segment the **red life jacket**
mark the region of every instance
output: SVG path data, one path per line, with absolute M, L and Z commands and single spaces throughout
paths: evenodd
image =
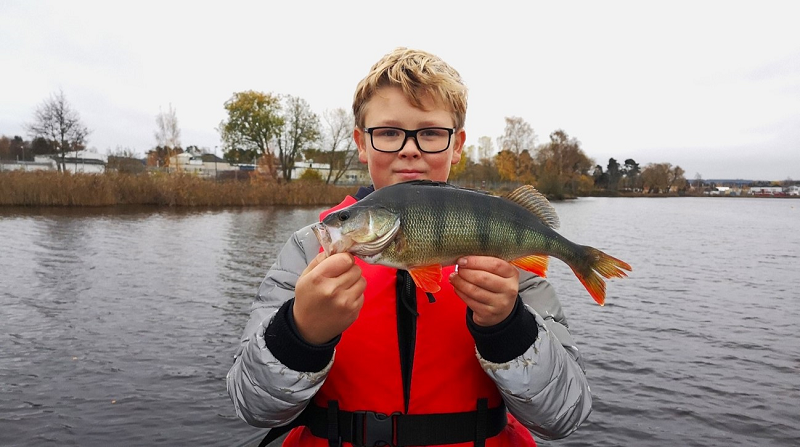
M 357 320 L 344 332 L 336 348 L 334 364 L 323 385 L 313 399 L 317 406 L 326 407 L 331 400 L 337 401 L 341 411 L 372 411 L 385 414 L 406 413 L 405 408 L 397 323 L 396 269 L 368 264 L 355 258 L 367 281 L 364 304 Z M 423 291 L 416 289 L 417 309 L 416 334 L 407 414 L 453 413 L 474 411 L 479 398 L 488 398 L 488 408 L 502 406 L 502 399 L 496 385 L 482 369 L 476 356 L 474 340 L 466 327 L 466 305 L 454 292 L 447 279 L 454 267 L 443 268 L 442 290 L 435 294 L 435 302 L 431 303 Z M 509 422 L 499 435 L 486 439 L 486 446 L 536 446 L 529 432 L 509 414 Z M 296 427 L 285 439 L 283 446 L 328 446 L 328 440 L 314 436 L 308 427 Z M 341 204 L 323 213 L 321 217 L 355 202 L 349 195 Z M 467 447 L 473 443 L 448 444 Z

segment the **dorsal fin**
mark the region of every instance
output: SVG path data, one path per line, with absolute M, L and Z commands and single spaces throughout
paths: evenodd
M 550 203 L 547 198 L 532 186 L 528 185 L 523 185 L 506 195 L 505 198 L 523 207 L 538 217 L 544 224 L 553 229 L 557 229 L 560 224 L 559 219 L 555 210 Z

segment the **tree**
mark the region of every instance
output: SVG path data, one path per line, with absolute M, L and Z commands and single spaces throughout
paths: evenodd
M 29 135 L 35 138 L 42 138 L 48 141 L 55 153 L 60 154 L 60 160 L 58 164 L 59 172 L 65 172 L 65 158 L 67 152 L 80 150 L 84 147 L 90 131 L 81 121 L 78 112 L 73 109 L 67 101 L 61 90 L 46 100 L 35 110 L 33 122 L 25 125 Z
M 608 175 L 603 171 L 603 167 L 600 165 L 596 165 L 593 171 L 594 186 L 597 188 L 608 189 Z
M 550 142 L 539 147 L 537 151 L 536 158 L 538 173 L 539 190 L 546 194 L 561 195 L 566 188 L 575 195 L 578 189 L 578 182 L 583 175 L 589 176 L 589 171 L 594 165 L 594 161 L 587 157 L 581 148 L 578 140 L 569 136 L 565 131 L 559 129 L 550 134 Z
M 635 191 L 639 186 L 639 177 L 641 172 L 640 169 L 639 164 L 634 161 L 634 160 L 629 158 L 625 160 L 623 170 L 624 179 L 625 187 Z
M 663 192 L 667 192 L 670 184 L 670 179 L 671 163 L 650 163 L 642 170 L 641 177 L 643 187 L 650 194 Z
M 491 159 L 494 153 L 494 149 L 492 141 L 490 137 L 486 136 L 483 136 L 478 139 L 478 149 L 477 158 L 476 162 L 480 162 L 483 160 L 487 160 Z
M 500 150 L 507 150 L 518 156 L 525 150 L 534 151 L 536 136 L 531 126 L 521 118 L 517 117 L 506 117 L 505 120 L 506 123 L 504 133 L 499 142 Z
M 351 112 L 343 108 L 339 108 L 332 110 L 327 110 L 322 114 L 326 125 L 325 130 L 324 144 L 327 149 L 328 154 L 327 158 L 330 168 L 325 179 L 325 183 L 330 183 L 332 178 L 335 185 L 358 157 L 353 138 L 354 125 L 354 118 Z
M 680 166 L 676 166 L 669 170 L 669 178 L 668 191 L 671 191 L 673 187 L 684 192 L 687 186 L 687 182 L 684 176 L 685 172 Z
M 283 124 L 282 129 L 276 140 L 278 149 L 278 157 L 283 178 L 287 181 L 291 181 L 291 175 L 296 160 L 303 151 L 310 148 L 314 144 L 319 142 L 320 136 L 320 125 L 318 116 L 313 112 L 307 102 L 303 99 L 289 95 L 285 97 Z
M 180 138 L 180 129 L 178 125 L 178 121 L 175 108 L 174 110 L 170 102 L 168 113 L 162 112 L 159 106 L 159 113 L 156 117 L 156 123 L 157 127 L 155 132 L 155 136 L 158 146 L 175 149 L 176 148 L 181 147 Z
M 508 181 L 515 181 L 517 177 L 517 157 L 511 150 L 502 150 L 494 157 L 494 163 L 501 179 Z
M 276 173 L 275 156 L 269 143 L 281 133 L 284 122 L 281 112 L 280 97 L 250 90 L 236 93 L 223 105 L 228 113 L 228 119 L 222 121 L 219 128 L 223 144 L 224 159 L 234 163 L 251 162 L 258 156 L 265 156 L 268 172 L 274 179 Z
M 606 172 L 608 179 L 608 190 L 613 191 L 617 191 L 618 189 L 619 182 L 622 177 L 623 173 L 618 162 L 614 158 L 610 158 L 608 163 Z
M 698 192 L 702 193 L 704 189 L 703 186 L 704 186 L 704 182 L 701 174 L 700 173 L 696 173 L 695 177 L 694 186 L 695 190 Z

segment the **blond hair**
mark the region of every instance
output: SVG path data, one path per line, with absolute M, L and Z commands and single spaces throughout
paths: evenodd
M 457 71 L 437 56 L 424 51 L 398 47 L 381 58 L 370 70 L 367 76 L 358 83 L 353 102 L 353 111 L 356 125 L 360 127 L 364 126 L 366 104 L 378 90 L 384 87 L 399 87 L 412 105 L 422 109 L 424 100 L 430 98 L 435 104 L 451 111 L 455 122 L 455 129 L 464 128 L 467 105 L 467 89 Z

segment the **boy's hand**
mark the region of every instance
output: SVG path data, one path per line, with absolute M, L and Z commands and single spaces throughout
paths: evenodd
M 364 299 L 363 293 L 366 287 L 366 280 L 362 277 L 361 270 L 355 263 L 353 256 L 348 253 L 340 253 L 327 257 L 321 252 L 307 267 L 300 276 L 296 284 L 293 314 L 298 331 L 304 340 L 312 344 L 324 344 L 339 335 L 356 320 L 363 305 Z
M 487 327 L 502 322 L 513 311 L 519 289 L 519 271 L 511 264 L 498 258 L 483 256 L 470 256 L 459 259 L 457 271 L 450 275 L 449 280 L 453 286 L 456 293 L 473 311 L 473 320 L 477 325 Z

